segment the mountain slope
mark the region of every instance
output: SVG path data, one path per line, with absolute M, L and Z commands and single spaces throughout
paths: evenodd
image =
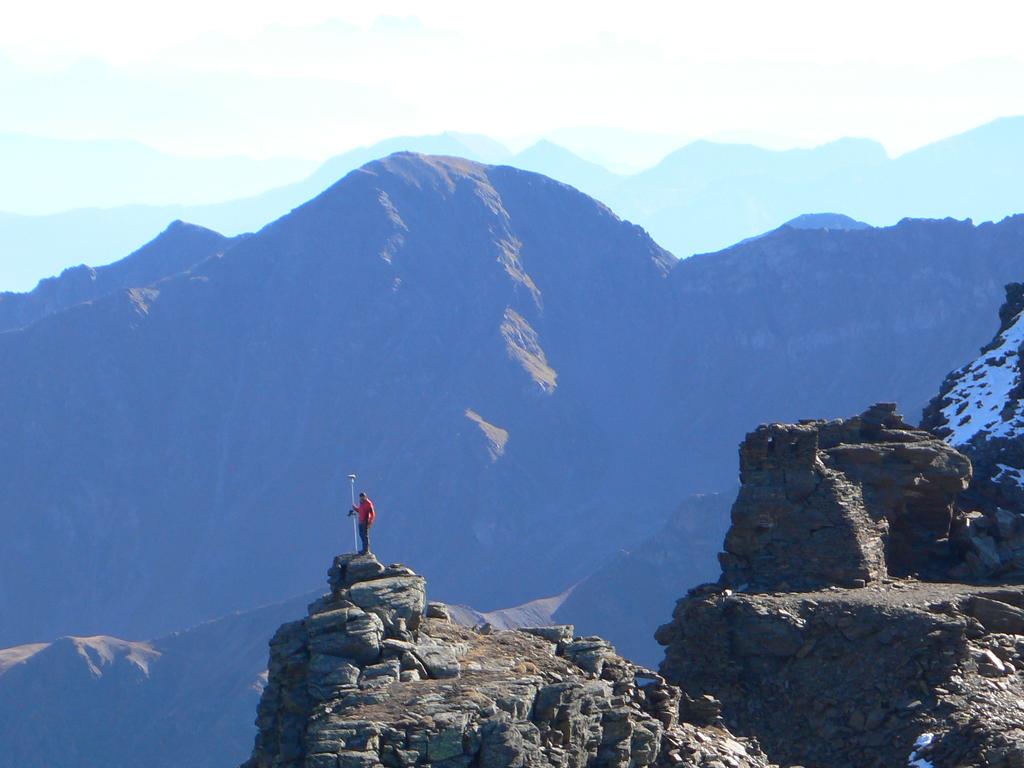
M 991 334 L 987 322 L 1024 249 L 1024 217 L 978 227 L 955 221 L 908 221 L 884 230 L 783 230 L 725 251 L 676 263 L 641 231 L 575 190 L 531 173 L 450 159 L 397 155 L 353 173 L 312 202 L 213 258 L 151 288 L 132 287 L 0 337 L 0 516 L 0 606 L 10 623 L 0 629 L 3 644 L 26 643 L 70 633 L 141 637 L 305 591 L 317 576 L 309 564 L 348 538 L 346 473 L 355 470 L 382 512 L 374 541 L 386 558 L 406 560 L 431 576 L 442 599 L 489 610 L 561 592 L 591 574 L 606 559 L 653 534 L 686 495 L 734 487 L 734 447 L 752 423 L 797 418 L 801 412 L 846 416 L 868 400 L 900 401 L 908 412 L 928 399 L 934 382 L 969 356 Z M 238 581 L 254 562 L 263 564 L 259 578 Z
M 1001 302 L 1003 285 L 1024 269 L 1024 215 L 995 224 L 972 226 L 970 222 L 909 220 L 890 228 L 842 231 L 784 229 L 730 249 L 678 262 L 671 276 L 677 308 L 664 382 L 668 391 L 686 394 L 664 417 L 659 437 L 649 436 L 653 450 L 671 450 L 684 458 L 677 470 L 693 492 L 726 488 L 736 479 L 730 460 L 748 425 L 772 421 L 792 421 L 809 412 L 835 418 L 855 413 L 862 402 L 895 401 L 914 419 L 949 370 L 967 360 L 991 334 L 990 320 Z M 672 435 L 690 434 L 684 448 Z
M 518 603 L 581 578 L 593 554 L 608 551 L 616 520 L 606 501 L 664 474 L 672 458 L 653 465 L 624 434 L 642 418 L 633 403 L 642 403 L 660 327 L 667 323 L 669 257 L 641 231 L 570 188 L 524 171 L 398 154 L 353 173 L 310 203 L 215 258 L 152 288 L 123 291 L 0 337 L 0 400 L 25 406 L 1 409 L 0 426 L 9 437 L 0 448 L 1 604 L 10 622 L 0 629 L 4 643 L 27 642 L 64 633 L 149 636 L 233 609 L 307 590 L 316 556 L 346 540 L 344 472 L 355 470 L 382 510 L 376 540 L 386 556 L 409 561 L 433 574 L 441 597 L 485 608 Z M 609 349 L 633 349 L 638 357 L 629 370 L 608 376 Z M 652 509 L 668 508 L 679 490 L 666 486 L 652 493 Z M 258 577 L 237 583 L 253 562 L 265 563 Z M 45 615 L 36 609 L 41 594 L 55 594 Z M 535 567 L 521 572 L 527 551 Z
M 181 272 L 218 253 L 222 253 L 234 241 L 208 229 L 175 221 L 155 239 L 125 258 L 113 264 L 95 269 L 84 265 L 65 270 L 60 276 L 43 280 L 33 291 L 26 293 L 0 293 L 0 331 L 24 326 L 41 318 L 83 302 L 97 299 L 120 289 L 147 286 L 161 279 Z
M 616 554 L 575 587 L 557 607 L 551 619 L 552 623 L 571 623 L 582 635 L 598 634 L 610 640 L 625 658 L 655 668 L 664 653 L 654 639 L 654 631 L 682 593 L 700 584 L 713 580 L 719 569 L 716 552 L 728 527 L 730 507 L 734 498 L 731 492 L 688 497 L 679 505 L 661 528 L 649 538 Z
M 61 638 L 54 642 L 0 650 L 0 768 L 76 768 L 101 764 L 113 768 L 133 768 L 142 764 L 154 768 L 215 768 L 239 762 L 252 747 L 253 712 L 266 678 L 267 642 L 278 625 L 304 609 L 315 594 L 227 617 L 149 642 L 130 642 L 107 636 Z

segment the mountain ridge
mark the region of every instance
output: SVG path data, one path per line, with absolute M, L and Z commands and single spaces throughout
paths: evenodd
M 118 210 L 76 210 L 38 219 L 0 214 L 0 251 L 51 264 L 54 272 L 67 265 L 70 252 L 86 263 L 104 264 L 155 236 L 173 219 L 186 219 L 232 236 L 255 230 L 320 192 L 341 175 L 378 156 L 400 149 L 461 156 L 484 162 L 507 163 L 554 176 L 609 204 L 619 215 L 642 224 L 665 247 L 679 257 L 720 249 L 813 210 L 833 209 L 878 226 L 889 225 L 904 217 L 969 217 L 979 220 L 997 220 L 1016 211 L 1013 181 L 1018 174 L 1016 130 L 1024 118 L 1006 118 L 891 159 L 871 140 L 845 139 L 812 149 L 778 151 L 746 146 L 701 141 L 678 150 L 684 159 L 709 150 L 724 160 L 680 170 L 657 165 L 633 175 L 617 177 L 566 151 L 544 152 L 543 142 L 515 155 L 482 137 L 452 133 L 386 140 L 368 148 L 360 148 L 329 159 L 303 181 L 271 190 L 264 194 L 211 206 L 151 208 L 136 206 Z

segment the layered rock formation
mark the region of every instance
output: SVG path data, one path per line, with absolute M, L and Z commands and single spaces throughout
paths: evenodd
M 950 560 L 949 537 L 956 495 L 966 487 L 972 474 L 969 460 L 930 433 L 909 427 L 891 404 L 877 404 L 859 416 L 841 420 L 765 425 L 749 435 L 740 448 L 741 489 L 732 511 L 732 522 L 721 557 L 724 584 L 735 588 L 772 589 L 818 588 L 832 584 L 853 587 L 874 583 L 890 574 L 935 572 Z
M 971 479 L 970 460 L 930 433 L 908 427 L 891 406 L 883 404 L 849 420 L 765 426 L 750 434 L 740 449 L 742 486 L 733 509 L 719 583 L 697 588 L 678 603 L 671 622 L 660 628 L 656 637 L 667 649 L 661 672 L 669 682 L 719 697 L 728 727 L 761 740 L 770 758 L 786 765 L 849 766 L 933 765 L 937 768 L 968 765 L 1024 766 L 1024 679 L 1018 672 L 1024 662 L 1024 587 L 925 582 L 919 578 L 948 579 L 963 571 L 969 553 L 962 546 L 957 495 Z
M 330 593 L 311 604 L 307 618 L 284 625 L 272 639 L 268 683 L 258 708 L 256 745 L 244 768 L 355 768 L 428 766 L 505 768 L 519 766 L 767 766 L 755 742 L 733 737 L 721 726 L 716 701 L 684 697 L 684 720 L 679 719 L 681 693 L 655 673 L 630 664 L 600 637 L 574 637 L 571 625 L 503 631 L 464 628 L 450 621 L 444 605 L 426 603 L 423 579 L 401 565 L 384 566 L 371 556 L 338 556 L 329 572 Z

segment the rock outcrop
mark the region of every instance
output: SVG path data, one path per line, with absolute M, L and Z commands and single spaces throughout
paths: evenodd
M 452 624 L 443 605 L 426 603 L 423 579 L 401 565 L 384 566 L 371 556 L 338 556 L 329 572 L 330 593 L 310 605 L 308 617 L 282 626 L 270 643 L 269 679 L 258 708 L 258 734 L 252 755 L 242 768 L 409 768 L 416 766 L 503 768 L 522 766 L 707 766 L 756 767 L 769 765 L 755 742 L 733 736 L 721 725 L 718 703 L 709 697 L 687 698 L 657 674 L 627 662 L 599 637 L 574 637 L 571 625 L 500 631 Z
M 785 765 L 832 766 L 1024 766 L 1024 676 L 1024 587 L 949 583 L 953 575 L 964 572 L 970 553 L 961 542 L 964 517 L 957 498 L 971 478 L 970 460 L 931 433 L 906 426 L 891 405 L 876 405 L 860 416 L 844 420 L 765 426 L 750 434 L 740 449 L 742 482 L 721 558 L 723 573 L 719 583 L 696 588 L 677 604 L 672 621 L 657 631 L 667 655 L 659 670 L 670 683 L 717 698 L 728 728 L 761 741 L 770 759 Z
M 723 569 L 722 583 L 733 588 L 768 589 L 812 589 L 832 585 L 853 587 L 876 583 L 890 574 L 933 573 L 951 559 L 949 537 L 956 495 L 966 487 L 972 474 L 969 460 L 932 434 L 907 426 L 892 404 L 877 404 L 859 416 L 841 420 L 766 425 L 749 434 L 740 448 L 741 489 L 732 511 L 732 523 L 720 559 Z
M 923 425 L 940 435 L 971 459 L 975 470 L 974 478 L 964 498 L 965 514 L 957 537 L 968 555 L 960 576 L 974 578 L 1021 578 L 1024 574 L 1024 462 L 1024 365 L 1021 358 L 1021 349 L 1024 342 L 1024 284 L 1012 283 L 1006 286 L 1006 300 L 999 312 L 999 328 L 993 340 L 983 348 L 977 358 L 947 376 L 938 394 L 924 411 Z
M 679 602 L 672 622 L 659 630 L 658 639 L 668 647 L 661 671 L 668 680 L 689 690 L 707 691 L 721 701 L 727 726 L 735 732 L 758 737 L 771 759 L 785 765 L 830 766 L 903 766 L 921 735 L 932 734 L 930 745 L 920 756 L 938 768 L 1024 765 L 1024 632 L 1024 589 L 1004 587 L 984 587 L 891 580 L 862 589 L 748 595 L 715 590 L 696 593 Z

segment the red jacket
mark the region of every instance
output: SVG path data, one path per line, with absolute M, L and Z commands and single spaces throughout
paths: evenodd
M 372 525 L 376 515 L 373 503 L 368 497 L 364 497 L 360 502 L 357 510 L 359 523 Z

